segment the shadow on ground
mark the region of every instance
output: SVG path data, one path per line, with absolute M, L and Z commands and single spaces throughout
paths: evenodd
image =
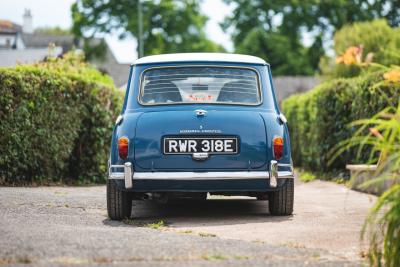
M 154 222 L 162 220 L 170 226 L 189 227 L 220 225 L 228 225 L 254 223 L 279 222 L 292 220 L 294 216 L 273 216 L 269 215 L 268 206 L 268 201 L 258 201 L 254 199 L 214 199 L 203 201 L 191 201 L 183 200 L 165 204 L 158 203 L 154 201 L 133 201 L 132 220 L 139 222 Z M 115 223 L 111 221 L 107 220 L 103 223 L 113 226 L 122 226 L 118 223 Z

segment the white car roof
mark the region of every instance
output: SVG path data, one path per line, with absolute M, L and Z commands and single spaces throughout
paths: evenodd
M 258 57 L 246 55 L 237 54 L 219 53 L 177 53 L 175 54 L 165 54 L 148 56 L 137 59 L 134 63 L 134 65 L 141 64 L 161 63 L 178 62 L 193 62 L 197 61 L 202 62 L 222 62 L 241 63 L 258 64 L 267 65 L 266 61 Z

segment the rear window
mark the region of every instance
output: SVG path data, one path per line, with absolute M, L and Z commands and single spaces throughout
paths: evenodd
M 259 104 L 261 100 L 258 76 L 257 72 L 251 69 L 224 67 L 170 67 L 168 68 L 156 68 L 145 71 L 142 76 L 140 100 L 142 104 L 152 105 L 163 104 L 202 103 L 242 104 L 247 104 L 252 105 Z

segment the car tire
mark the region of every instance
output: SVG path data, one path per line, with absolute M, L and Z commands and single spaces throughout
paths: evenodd
M 123 191 L 118 188 L 116 181 L 108 179 L 107 182 L 107 209 L 109 218 L 113 220 L 122 220 L 130 217 L 132 208 L 132 195 L 128 192 Z
M 290 215 L 293 213 L 294 195 L 294 180 L 292 179 L 287 179 L 284 186 L 278 190 L 270 193 L 269 194 L 268 198 L 269 202 L 269 210 L 271 215 Z

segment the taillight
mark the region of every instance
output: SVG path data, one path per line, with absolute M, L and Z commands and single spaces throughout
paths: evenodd
M 284 140 L 283 138 L 279 136 L 275 136 L 273 139 L 273 151 L 275 159 L 278 160 L 282 158 L 284 149 Z
M 118 147 L 119 157 L 123 159 L 126 159 L 128 154 L 129 139 L 126 137 L 122 137 L 118 139 Z

